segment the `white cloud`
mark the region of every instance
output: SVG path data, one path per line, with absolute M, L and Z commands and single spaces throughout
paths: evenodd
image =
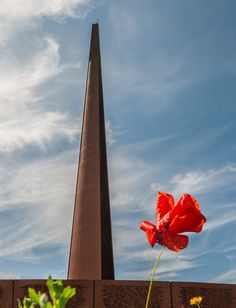
M 10 256 L 19 259 L 33 261 L 36 257 L 31 250 L 35 247 L 47 244 L 59 244 L 64 247 L 69 245 L 75 188 L 76 176 L 77 155 L 76 151 L 69 151 L 61 155 L 38 162 L 21 165 L 16 164 L 12 166 L 10 174 L 7 166 L 2 167 L 0 181 L 2 189 L 0 195 L 0 209 L 2 214 L 12 213 L 8 218 L 8 225 L 2 224 L 1 229 L 1 233 L 0 244 L 2 248 L 0 254 L 1 257 Z M 14 217 L 19 210 L 21 219 L 15 219 Z
M 159 280 L 164 279 L 172 279 L 178 276 L 183 270 L 187 270 L 193 268 L 197 266 L 197 262 L 194 260 L 184 260 L 184 258 L 180 258 L 172 253 L 172 258 L 168 261 L 166 261 L 165 256 L 162 256 L 162 258 L 156 272 L 155 278 Z M 151 277 L 151 274 L 153 270 L 153 266 L 147 270 L 135 271 L 131 272 L 131 271 L 124 273 L 126 279 L 147 280 Z M 155 263 L 156 255 L 154 259 L 153 258 L 153 263 Z
M 20 279 L 20 276 L 14 273 L 10 273 L 0 272 L 0 276 L 2 280 L 3 278 L 5 281 L 5 279 L 9 280 L 16 279 Z
M 204 193 L 214 190 L 220 187 L 224 187 L 235 181 L 236 165 L 228 165 L 218 169 L 214 169 L 208 170 L 204 172 L 200 171 L 201 172 L 189 172 L 185 174 L 181 174 L 177 175 L 171 180 L 171 184 L 173 187 L 174 194 L 179 194 L 182 192 L 190 192 L 195 194 Z
M 152 113 L 170 108 L 169 103 L 175 103 L 179 94 L 200 80 L 206 77 L 198 69 L 198 65 L 194 71 L 194 75 L 189 69 L 193 64 L 193 59 L 187 55 L 185 50 L 186 46 L 182 46 L 183 53 L 178 52 L 172 53 L 161 44 L 162 40 L 162 36 L 170 37 L 169 30 L 160 23 L 156 28 L 157 20 L 156 15 L 144 20 L 140 9 L 139 4 L 134 8 L 124 11 L 117 1 L 110 6 L 109 16 L 111 25 L 115 34 L 111 48 L 116 48 L 116 57 L 120 60 L 105 63 L 108 68 L 107 78 L 105 80 L 107 87 L 112 92 L 119 87 L 118 105 L 119 110 L 123 112 L 130 112 L 134 108 L 146 113 Z M 129 54 L 124 58 L 124 46 L 129 46 L 131 53 L 135 46 L 139 46 L 143 32 L 149 33 L 149 39 L 144 42 L 147 47 L 147 52 L 142 54 L 138 53 Z M 136 96 L 134 101 L 130 100 L 130 95 Z M 120 108 L 122 102 L 126 103 L 125 108 Z M 158 19 L 165 23 L 161 14 Z M 155 54 L 148 51 L 155 48 Z M 160 44 L 155 44 L 160 36 Z
M 20 159 L 21 163 L 16 163 L 17 151 L 27 146 L 35 145 L 47 150 L 48 144 L 57 141 L 74 141 L 75 136 L 79 133 L 80 124 L 65 106 L 64 97 L 61 93 L 65 94 L 65 87 L 77 82 L 76 77 L 70 75 L 68 80 L 68 70 L 79 68 L 78 63 L 69 63 L 60 57 L 60 45 L 56 38 L 41 26 L 46 18 L 59 21 L 68 17 L 73 18 L 84 18 L 89 11 L 103 2 L 90 0 L 68 0 L 36 1 L 32 0 L 8 1 L 2 0 L 0 4 L 0 44 L 1 48 L 0 71 L 0 150 L 1 154 L 0 177 L 1 188 L 0 195 L 0 208 L 2 220 L 0 244 L 2 248 L 0 258 L 30 263 L 39 261 L 44 257 L 34 251 L 38 247 L 49 247 L 56 244 L 63 249 L 63 257 L 67 253 L 70 237 L 74 198 L 78 152 L 68 152 L 64 149 L 59 149 L 64 153 L 47 157 L 47 152 L 43 158 L 33 157 L 27 163 L 23 154 Z M 64 78 L 63 89 L 58 84 L 60 78 Z M 8 273 L 0 273 L 1 277 L 10 277 Z
M 125 211 L 130 212 L 134 215 L 141 211 L 145 211 L 149 212 L 149 207 L 147 206 L 151 203 L 148 184 L 149 186 L 149 177 L 153 176 L 153 168 L 146 162 L 141 159 L 138 159 L 130 156 L 119 151 L 115 150 L 114 152 L 110 153 L 109 161 L 109 174 L 110 186 L 111 204 L 115 215 Z
M 47 145 L 57 138 L 60 137 L 64 137 L 70 141 L 74 141 L 75 136 L 78 132 L 77 126 L 71 126 L 68 120 L 68 116 L 59 112 L 43 112 L 39 110 L 35 110 L 30 112 L 23 112 L 19 113 L 12 119 L 3 122 L 0 126 L 0 152 L 10 152 L 21 149 L 27 145 L 35 145 L 40 146 L 42 150 L 46 149 Z
M 184 193 L 199 194 L 208 193 L 221 187 L 230 187 L 230 184 L 234 183 L 235 181 L 236 166 L 233 164 L 228 164 L 228 165 L 221 167 L 217 169 L 212 169 L 204 171 L 193 171 L 185 173 L 177 174 L 171 178 L 168 184 L 160 183 L 153 183 L 150 187 L 155 191 L 160 189 L 168 191 L 177 196 Z
M 236 282 L 236 269 L 232 269 L 228 271 L 227 271 L 222 274 L 218 275 L 211 279 L 210 280 L 209 282 L 218 283 L 230 283 L 235 284 Z
M 223 213 L 221 213 L 220 218 L 220 219 L 217 217 L 212 217 L 210 222 L 207 222 L 207 223 L 204 229 L 206 231 L 212 231 L 216 229 L 221 228 L 224 226 L 228 225 L 228 226 L 232 223 L 236 221 L 235 212 L 235 210 L 227 210 L 227 212 Z
M 10 0 L 2 0 L 0 3 L 0 44 L 4 45 L 8 43 L 8 41 L 15 37 L 15 35 L 21 31 L 31 31 L 36 29 L 38 25 L 40 20 L 45 17 L 56 19 L 60 19 L 68 17 L 75 18 L 85 18 L 90 11 L 97 6 L 103 3 L 103 0 L 99 0 L 95 2 L 94 0 L 52 0 L 48 1 L 44 0 L 39 1 L 35 0 L 22 0 L 18 1 Z
M 129 191 L 137 191 L 143 184 L 149 175 L 152 168 L 148 163 L 141 159 L 133 158 L 119 152 L 114 152 L 116 153 L 111 153 L 110 162 L 112 188 L 115 191 L 127 191 L 129 188 Z
M 112 124 L 110 120 L 106 120 L 105 126 L 106 132 L 106 143 L 109 145 L 111 145 L 115 143 L 116 141 L 115 136 L 114 138 L 114 133 L 112 128 Z
M 104 82 L 108 90 L 112 93 L 118 88 L 120 89 L 119 96 L 113 101 L 117 104 L 116 108 L 121 112 L 132 112 L 135 103 L 135 109 L 147 113 L 155 113 L 158 111 L 169 108 L 169 103 L 174 102 L 174 98 L 177 94 L 196 81 L 194 76 L 186 76 L 182 73 L 185 69 L 186 61 L 182 60 L 176 59 L 176 63 L 169 63 L 174 59 L 168 59 L 166 55 L 165 57 L 162 55 L 159 60 L 157 58 L 153 59 L 148 59 L 142 67 L 138 66 L 127 66 L 126 63 L 118 62 L 105 62 L 107 69 L 107 71 L 104 76 Z M 130 95 L 135 95 L 136 100 L 132 102 L 129 100 Z M 126 103 L 125 108 L 120 108 L 122 103 Z M 158 74 L 151 74 L 155 71 L 158 71 Z M 152 68 L 154 62 L 155 64 L 155 69 Z M 122 45 L 122 53 L 123 51 L 124 42 Z M 169 93 L 173 93 L 170 97 Z
M 18 1 L 10 0 L 2 0 L 0 4 L 0 16 L 3 18 L 7 18 L 15 21 L 29 19 L 37 17 L 47 16 L 52 17 L 56 16 L 83 17 L 86 11 L 90 8 L 94 6 L 93 1 L 89 0 L 52 0 L 48 1 L 44 0 L 39 1 L 35 0 L 22 0 Z M 84 11 L 83 5 L 87 9 Z
M 123 191 L 121 192 L 117 192 L 112 200 L 112 204 L 114 207 L 119 206 L 119 207 L 126 206 L 127 206 L 127 204 L 133 203 L 133 204 L 137 202 L 135 196 L 127 191 Z
M 22 61 L 13 55 L 5 54 L 0 64 L 0 84 L 1 82 L 0 97 L 1 102 L 0 111 L 0 152 L 10 152 L 17 149 L 20 149 L 26 145 L 35 144 L 44 147 L 56 137 L 60 136 L 72 140 L 78 132 L 78 124 L 69 120 L 68 114 L 57 111 L 50 111 L 50 104 L 46 94 L 44 94 L 42 90 L 38 92 L 38 88 L 67 69 L 69 65 L 61 65 L 59 53 L 59 45 L 56 40 L 50 37 L 46 37 L 37 47 L 33 56 Z M 77 64 L 73 66 L 77 68 Z
M 31 51 L 31 55 L 23 60 L 18 57 L 17 52 L 14 53 L 7 51 L 2 55 L 2 59 L 0 65 L 0 79 L 1 81 L 0 98 L 2 102 L 1 107 L 1 115 L 8 116 L 12 109 L 20 108 L 24 105 L 34 103 L 40 99 L 40 96 L 35 96 L 34 89 L 38 86 L 56 75 L 61 71 L 59 53 L 59 44 L 52 38 L 46 37 Z
M 78 68 L 78 64 L 61 63 L 59 51 L 60 46 L 56 39 L 49 35 L 39 38 L 36 33 L 35 23 L 42 17 L 46 16 L 50 18 L 75 17 L 78 18 L 83 17 L 85 13 L 101 3 L 102 1 L 95 3 L 89 0 L 75 0 L 67 1 L 63 0 L 53 1 L 34 1 L 29 0 L 13 1 L 7 1 L 3 0 L 0 4 L 0 43 L 3 43 L 1 52 L 0 69 L 0 81 L 1 85 L 0 92 L 0 152 L 10 152 L 32 144 L 45 148 L 48 143 L 62 137 L 72 141 L 75 135 L 79 133 L 78 124 L 72 121 L 70 115 L 60 111 L 60 101 L 56 105 L 59 107 L 55 110 L 51 107 L 54 103 L 51 99 L 52 91 L 59 93 L 61 89 L 49 88 L 48 86 L 49 82 L 67 69 Z M 35 34 L 27 38 L 21 43 L 16 37 L 15 42 L 19 42 L 15 45 L 10 41 L 18 32 L 27 29 Z
M 226 124 L 222 125 L 194 135 L 188 135 L 187 139 L 185 134 L 184 132 L 180 139 L 179 137 L 179 141 L 171 152 L 169 157 L 172 157 L 173 160 L 177 161 L 180 159 L 184 159 L 182 158 L 188 159 L 194 154 L 196 155 L 197 152 L 202 150 L 210 145 L 214 146 L 214 142 L 218 141 L 219 142 L 222 138 L 226 138 L 232 126 L 231 122 Z

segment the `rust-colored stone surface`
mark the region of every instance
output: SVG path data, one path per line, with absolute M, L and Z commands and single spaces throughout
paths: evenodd
M 38 291 L 40 290 L 43 293 L 47 293 L 46 280 L 15 280 L 14 283 L 14 297 L 13 295 L 14 302 L 14 306 L 12 307 L 16 308 L 18 307 L 17 303 L 17 299 L 23 300 L 22 299 L 26 296 L 28 296 L 28 289 L 29 287 L 33 288 Z
M 64 287 L 65 287 L 69 285 L 76 288 L 76 294 L 70 301 L 67 306 L 69 308 L 93 308 L 93 288 L 94 282 L 92 281 L 82 281 L 72 280 L 70 281 L 66 280 L 62 282 Z M 46 284 L 46 280 L 18 280 L 14 282 L 14 308 L 17 308 L 17 300 L 18 298 L 23 299 L 25 295 L 26 297 L 28 294 L 28 288 L 31 287 L 37 290 L 38 291 L 44 292 L 48 294 Z M 4 308 L 6 308 L 9 306 L 4 306 Z M 9 308 L 11 307 L 10 305 Z
M 114 279 L 114 271 L 112 241 L 110 209 L 106 146 L 105 128 L 103 98 L 102 80 L 99 37 L 99 29 L 98 24 L 93 24 L 92 29 L 91 41 L 88 67 L 82 131 L 81 137 L 79 165 L 76 188 L 75 202 L 68 271 L 68 279 L 85 279 L 89 280 L 110 279 Z
M 0 308 L 7 308 L 7 307 L 11 308 L 13 303 L 13 281 L 9 280 L 0 280 Z
M 134 281 L 104 280 L 97 281 L 87 280 L 77 281 L 79 280 L 63 280 L 63 286 L 69 285 L 76 288 L 76 296 L 69 301 L 68 308 L 144 308 L 149 285 L 149 281 Z M 192 283 L 194 282 L 159 282 L 155 281 L 152 289 L 149 308 L 193 308 L 190 305 L 190 299 L 196 296 L 200 296 L 204 297 L 200 308 L 236 308 L 236 285 L 230 284 Z M 47 293 L 46 280 L 0 280 L 0 308 L 17 308 L 17 299 L 28 295 L 28 288 L 31 287 L 41 291 Z
M 144 308 L 149 285 L 149 282 L 139 281 L 95 281 L 95 308 Z M 154 282 L 149 305 L 149 308 L 170 308 L 171 304 L 170 284 L 167 282 Z
M 189 308 L 194 307 L 190 305 L 190 299 L 197 296 L 202 296 L 203 300 L 201 306 L 203 308 L 236 308 L 236 285 L 228 284 L 222 284 L 202 283 L 180 282 L 171 282 L 172 290 L 172 296 L 173 308 L 181 307 L 182 304 L 184 308 Z

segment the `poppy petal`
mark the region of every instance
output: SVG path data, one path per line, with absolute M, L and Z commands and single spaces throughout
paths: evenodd
M 176 203 L 173 208 L 173 209 L 170 214 L 171 218 L 170 216 L 171 221 L 176 216 L 183 216 L 190 212 L 194 209 L 200 211 L 200 208 L 198 203 L 194 197 L 189 194 L 183 194 L 180 198 Z
M 172 195 L 162 192 L 158 192 L 158 196 L 156 206 L 156 225 L 157 229 L 159 229 L 169 223 L 168 215 L 167 217 L 166 215 L 167 213 L 171 211 L 174 206 L 174 199 Z M 165 215 L 167 219 L 163 220 L 163 218 Z
M 205 216 L 203 216 L 199 210 L 193 207 L 192 211 L 182 216 L 175 216 L 175 217 L 171 222 L 169 226 L 168 231 L 175 233 L 190 232 L 201 232 L 201 231 L 206 220 Z
M 202 229 L 203 225 L 206 221 L 206 218 L 201 214 L 199 205 L 193 196 L 192 196 L 188 194 L 183 194 L 180 198 L 175 205 L 173 209 L 169 214 L 171 223 L 169 225 L 168 230 L 171 232 L 177 233 L 188 232 L 200 232 Z
M 187 247 L 188 243 L 188 236 L 184 235 L 177 234 L 166 231 L 163 231 L 162 234 L 162 239 L 160 244 L 161 244 L 167 247 L 167 248 L 176 252 L 178 252 L 183 249 Z
M 149 242 L 152 248 L 154 246 L 158 239 L 157 231 L 156 230 L 156 226 L 153 224 L 147 221 L 142 221 L 144 222 L 140 225 L 140 229 L 146 232 L 146 235 Z

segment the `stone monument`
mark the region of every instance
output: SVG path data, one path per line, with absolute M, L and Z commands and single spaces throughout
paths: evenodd
M 99 34 L 99 26 L 97 23 L 92 25 L 92 31 L 90 49 L 87 73 L 87 80 L 85 98 L 79 162 L 74 212 L 69 261 L 68 275 L 68 279 L 92 279 L 90 280 L 114 279 L 114 271 L 112 241 L 110 211 L 109 190 L 107 164 L 105 126 L 104 115 L 103 96 Z

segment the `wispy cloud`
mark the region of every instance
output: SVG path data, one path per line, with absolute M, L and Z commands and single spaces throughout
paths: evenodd
M 210 280 L 209 282 L 218 283 L 230 283 L 235 284 L 236 280 L 236 269 L 232 269 L 230 270 L 225 272 L 225 273 L 218 275 L 211 279 Z
M 142 141 L 136 142 L 131 143 L 122 145 L 119 149 L 119 151 L 127 152 L 130 151 L 139 151 L 137 152 L 144 151 L 148 151 L 146 150 L 157 146 L 160 144 L 169 141 L 175 137 L 174 133 L 173 135 L 169 135 L 161 137 L 149 139 L 146 139 Z
M 56 40 L 50 37 L 45 37 L 44 42 L 40 42 L 35 51 L 35 55 L 23 61 L 12 55 L 7 54 L 0 64 L 1 68 L 0 79 L 1 84 L 0 95 L 1 102 L 0 111 L 0 152 L 10 152 L 17 149 L 20 149 L 26 145 L 35 144 L 43 147 L 57 136 L 67 138 L 72 141 L 74 136 L 79 133 L 77 123 L 69 123 L 68 114 L 63 112 L 50 110 L 47 96 L 43 91 L 39 91 L 38 88 L 43 85 L 51 79 L 64 72 L 69 66 L 60 64 L 59 45 Z M 77 63 L 72 67 L 77 69 Z
M 194 134 L 192 131 L 190 135 L 188 131 L 182 132 L 182 136 L 178 136 L 178 143 L 174 147 L 171 152 L 168 158 L 170 157 L 177 161 L 180 159 L 185 159 L 190 157 L 209 147 L 213 147 L 215 142 L 221 142 L 221 138 L 226 138 L 232 129 L 232 123 L 226 123 L 226 124 L 216 127 L 211 128 L 204 131 L 201 131 L 199 128 Z
M 230 209 L 232 210 L 227 210 L 227 212 L 220 215 L 220 219 L 216 217 L 212 218 L 212 220 L 206 224 L 205 229 L 205 231 L 213 231 L 216 229 L 221 228 L 225 226 L 229 226 L 231 223 L 236 222 L 236 218 L 234 214 L 235 213 L 234 209 Z M 235 203 L 234 207 L 236 205 Z
M 195 15 L 192 10 L 182 4 L 169 7 L 159 2 L 152 3 L 153 11 L 149 11 L 149 4 L 138 2 L 133 6 L 128 2 L 125 9 L 117 2 L 112 2 L 109 13 L 109 20 L 113 31 L 115 35 L 112 41 L 111 48 L 116 48 L 115 56 L 107 61 L 108 71 L 106 81 L 107 87 L 112 93 L 118 85 L 120 94 L 114 101 L 114 107 L 116 102 L 120 112 L 129 112 L 133 110 L 141 110 L 146 113 L 155 113 L 165 111 L 172 113 L 171 109 L 186 106 L 184 113 L 186 115 L 190 109 L 189 106 L 200 105 L 203 113 L 208 100 L 204 95 L 207 91 L 202 84 L 213 79 L 217 76 L 234 72 L 235 57 L 229 54 L 229 49 L 233 50 L 232 39 L 217 44 L 219 48 L 216 48 L 215 38 L 219 38 L 213 30 L 210 25 L 206 25 L 206 16 Z M 202 21 L 192 23 L 191 31 L 195 28 L 194 41 L 189 35 L 189 30 L 184 27 L 178 16 L 183 14 L 180 9 L 185 6 L 183 17 L 188 19 L 191 15 L 194 21 L 196 16 Z M 201 101 L 195 102 L 196 97 L 200 97 Z M 126 108 L 120 108 L 123 101 Z M 148 18 L 143 18 L 148 10 Z M 193 98 L 188 95 L 193 90 Z M 199 23 L 204 27 L 199 30 Z M 194 113 L 189 116 L 194 118 Z M 194 91 L 199 90 L 198 94 Z
M 71 126 L 68 120 L 67 115 L 59 112 L 44 112 L 39 110 L 35 110 L 30 112 L 22 111 L 16 114 L 14 118 L 13 114 L 10 119 L 1 123 L 0 126 L 0 152 L 10 152 L 21 149 L 25 146 L 30 145 L 34 145 L 38 146 L 44 151 L 50 143 L 59 137 L 65 138 L 73 142 L 75 137 L 79 132 L 79 131 L 76 125 Z
M 151 188 L 155 191 L 160 190 L 167 190 L 171 192 L 175 195 L 179 195 L 185 192 L 190 192 L 193 194 L 197 194 L 208 193 L 213 190 L 217 190 L 220 186 L 221 188 L 225 187 L 231 189 L 229 185 L 235 183 L 235 178 L 236 168 L 235 164 L 230 164 L 217 169 L 213 169 L 202 171 L 197 171 L 199 170 L 192 171 L 185 173 L 177 174 L 172 177 L 167 185 L 163 183 L 155 183 L 151 184 Z
M 2 57 L 1 64 L 1 71 L 0 76 L 2 84 L 0 95 L 2 102 L 1 107 L 2 111 L 7 107 L 5 114 L 6 117 L 12 109 L 10 108 L 16 108 L 31 103 L 31 104 L 40 99 L 40 96 L 34 96 L 35 87 L 45 82 L 59 73 L 61 69 L 59 62 L 60 62 L 59 53 L 59 44 L 51 37 L 44 37 L 31 51 L 30 57 L 21 59 L 17 53 L 12 51 L 10 52 L 5 49 L 5 52 Z
M 21 277 L 19 275 L 11 273 L 8 273 L 0 272 L 0 275 L 1 279 L 10 279 L 8 280 L 14 279 L 18 279 Z
M 142 192 L 146 187 L 148 179 L 152 171 L 152 166 L 143 160 L 131 158 L 129 155 L 117 151 L 111 153 L 111 156 L 109 160 L 110 173 L 111 191 L 112 198 L 114 207 L 120 208 L 127 207 L 130 203 L 132 212 L 134 209 L 138 210 L 143 203 L 147 196 L 142 196 Z
M 39 264 L 47 255 L 47 250 L 59 246 L 50 253 L 50 258 L 55 255 L 64 257 L 68 252 L 73 207 L 77 160 L 77 151 L 67 150 L 72 147 L 76 137 L 80 132 L 81 122 L 79 118 L 74 116 L 75 112 L 64 106 L 72 101 L 68 88 L 76 85 L 78 90 L 79 78 L 71 71 L 80 68 L 77 58 L 73 63 L 65 58 L 58 37 L 44 26 L 45 21 L 58 22 L 65 22 L 66 18 L 82 19 L 86 17 L 88 13 L 104 1 L 83 0 L 35 1 L 27 0 L 17 1 L 7 1 L 3 0 L 0 4 L 0 45 L 1 49 L 0 72 L 0 98 L 1 102 L 0 109 L 0 176 L 1 190 L 0 194 L 1 228 L 1 257 L 0 262 L 4 262 L 4 258 L 19 264 L 29 263 Z M 5 273 L 1 273 L 1 277 L 18 276 L 22 274 L 22 268 L 12 274 L 6 269 Z M 110 130 L 109 141 L 113 143 L 111 124 L 108 124 Z M 53 154 L 52 144 L 57 146 L 57 153 Z M 65 80 L 62 88 L 60 80 Z
M 113 130 L 111 121 L 110 120 L 106 120 L 105 126 L 106 134 L 106 141 L 108 145 L 111 145 L 115 143 L 116 141 L 116 139 L 115 139 Z
M 66 1 L 68 0 L 51 1 L 49 2 L 44 0 L 40 1 L 32 0 L 27 0 L 17 1 L 12 0 L 8 1 L 6 0 L 2 0 L 0 4 L 0 23 L 1 27 L 0 34 L 0 44 L 6 45 L 19 31 L 31 31 L 36 29 L 42 20 L 43 16 L 52 19 L 63 19 L 68 17 L 73 18 L 85 18 L 90 11 L 99 5 L 103 3 L 103 0 L 99 0 L 95 2 L 94 0 L 76 0 Z
M 91 9 L 95 6 L 95 2 L 90 0 L 74 0 L 68 1 L 64 0 L 54 1 L 49 2 L 45 0 L 39 2 L 35 0 L 23 0 L 20 2 L 15 2 L 12 0 L 8 1 L 2 0 L 0 6 L 0 16 L 14 20 L 23 20 L 31 18 L 46 16 L 53 17 L 67 16 L 72 17 L 82 17 L 89 8 Z
M 15 164 L 14 171 L 8 174 L 8 167 L 2 167 L 0 180 L 1 184 L 0 205 L 1 215 L 2 219 L 8 219 L 8 224 L 1 223 L 1 247 L 5 247 L 0 252 L 1 257 L 9 256 L 28 260 L 28 256 L 33 255 L 32 248 L 47 244 L 59 244 L 64 247 L 64 245 L 68 246 L 71 226 L 73 207 L 76 173 L 77 153 L 73 151 L 69 151 L 62 154 L 55 158 L 50 158 L 37 162 L 22 165 Z M 40 255 L 36 258 L 40 259 Z M 61 228 L 62 224 L 65 227 Z
M 171 280 L 176 278 L 182 271 L 191 269 L 192 268 L 197 267 L 197 263 L 196 260 L 184 260 L 184 258 L 179 258 L 179 257 L 172 254 L 172 258 L 170 260 L 166 261 L 164 256 L 160 263 L 160 267 L 158 268 L 157 279 L 160 280 Z M 144 280 L 148 280 L 151 276 L 153 269 L 152 264 L 148 270 L 143 270 L 127 271 L 123 274 L 126 279 Z M 156 259 L 156 255 L 155 256 L 155 257 L 148 260 L 154 260 Z M 159 252 L 155 251 L 156 254 L 158 253 Z

